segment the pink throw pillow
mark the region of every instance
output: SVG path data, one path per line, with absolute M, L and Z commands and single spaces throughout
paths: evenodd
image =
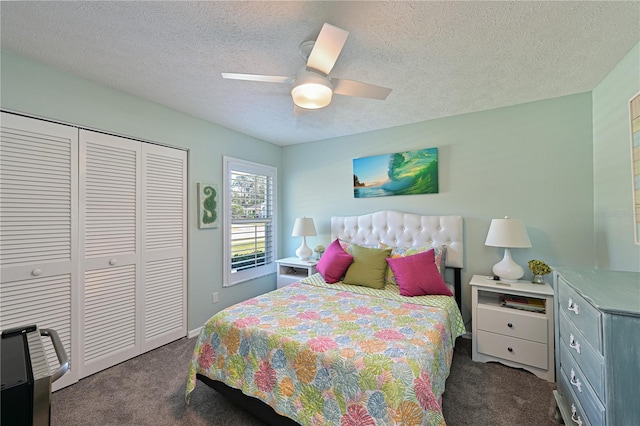
M 343 250 L 338 239 L 335 239 L 328 247 L 322 256 L 316 267 L 318 272 L 323 276 L 326 283 L 336 283 L 341 279 L 353 260 L 353 256 Z
M 447 287 L 436 265 L 435 260 L 434 249 L 428 251 L 400 258 L 388 258 L 387 261 L 395 276 L 398 284 L 401 295 L 406 296 L 439 295 L 454 296 Z

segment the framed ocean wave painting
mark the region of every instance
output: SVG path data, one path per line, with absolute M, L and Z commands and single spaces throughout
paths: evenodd
M 401 152 L 353 159 L 354 198 L 364 198 L 399 195 L 424 194 L 433 194 L 438 193 L 438 153 L 437 148 L 429 148 L 420 150 Z

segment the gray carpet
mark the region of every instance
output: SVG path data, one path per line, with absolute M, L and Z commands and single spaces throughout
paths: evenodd
M 196 340 L 185 338 L 83 379 L 77 383 L 54 393 L 52 397 L 52 425 L 226 425 L 241 426 L 264 425 L 261 421 L 228 402 L 225 398 L 202 383 L 198 383 L 188 407 L 183 400 L 188 366 Z M 555 386 L 527 372 L 493 363 L 474 363 L 471 359 L 471 340 L 459 338 L 457 342 L 452 368 L 443 399 L 444 416 L 449 426 L 466 425 L 554 425 L 555 404 L 552 393 Z

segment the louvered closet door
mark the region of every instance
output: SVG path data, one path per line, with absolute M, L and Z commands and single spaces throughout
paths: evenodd
M 54 390 L 78 381 L 76 339 L 77 327 L 72 321 L 72 304 L 77 303 L 74 290 L 77 286 L 78 253 L 77 248 L 77 186 L 78 130 L 68 126 L 2 113 L 0 147 L 0 329 L 36 324 L 41 328 L 53 328 L 59 334 L 70 360 L 70 371 L 52 385 Z M 49 338 L 44 343 L 51 371 L 58 368 L 59 364 Z
M 140 234 L 141 142 L 134 141 L 84 130 L 80 130 L 80 255 L 82 277 L 80 313 L 81 323 L 82 361 L 81 378 L 136 356 L 139 352 L 136 305 L 140 297 L 137 284 L 140 276 Z
M 187 192 L 186 185 L 187 165 L 186 152 L 179 150 L 148 144 L 142 144 L 143 154 L 143 202 L 142 215 L 143 231 L 142 235 L 143 255 L 143 284 L 144 298 L 140 307 L 143 316 L 142 321 L 142 353 L 180 338 L 186 336 L 186 220 Z

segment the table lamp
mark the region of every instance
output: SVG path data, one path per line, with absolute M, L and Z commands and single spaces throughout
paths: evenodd
M 311 249 L 307 246 L 306 241 L 306 236 L 317 236 L 313 220 L 312 218 L 303 217 L 301 218 L 296 218 L 293 230 L 291 236 L 303 236 L 303 241 L 300 247 L 295 251 L 296 255 L 300 260 L 305 261 L 309 260 L 313 253 Z
M 496 247 L 503 247 L 505 250 L 503 259 L 493 266 L 493 273 L 500 278 L 501 281 L 511 283 L 515 282 L 524 275 L 524 269 L 511 258 L 510 248 L 527 248 L 532 246 L 526 229 L 522 221 L 518 219 L 513 219 L 506 217 L 503 219 L 492 219 L 486 240 L 484 245 Z

